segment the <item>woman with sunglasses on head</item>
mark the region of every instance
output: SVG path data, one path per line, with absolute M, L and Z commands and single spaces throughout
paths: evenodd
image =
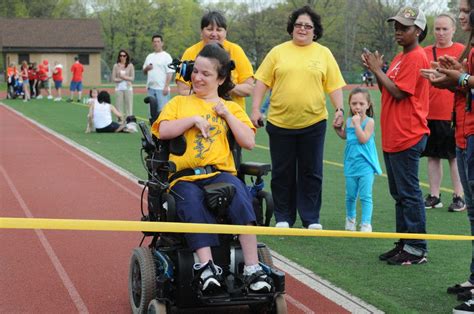
M 389 185 L 390 193 L 395 201 L 396 233 L 426 233 L 425 205 L 420 187 L 418 174 L 420 157 L 426 146 L 427 138 L 430 133 L 427 122 L 427 118 L 429 107 L 429 82 L 419 74 L 420 69 L 428 68 L 429 64 L 425 51 L 419 44 L 426 37 L 426 17 L 421 10 L 411 7 L 404 7 L 393 17 L 389 18 L 386 22 L 394 22 L 394 35 L 396 41 L 402 48 L 402 52 L 396 54 L 386 74 L 381 70 L 383 63 L 383 55 L 366 51 L 362 56 L 363 64 L 372 71 L 376 77 L 379 88 L 382 93 L 380 122 L 381 120 L 382 145 L 384 158 Z M 386 262 L 390 265 L 406 265 L 427 263 L 427 245 L 426 240 L 411 239 L 399 239 L 394 248 L 380 255 L 379 259 Z
M 125 118 L 129 116 L 133 115 L 133 90 L 132 83 L 135 77 L 135 70 L 131 60 L 130 56 L 126 50 L 122 49 L 119 52 L 116 63 L 114 64 L 112 72 L 112 79 L 116 84 L 116 105 L 119 111 L 124 114 Z
M 251 120 L 255 127 L 261 127 L 262 114 L 259 109 L 266 92 L 271 89 L 271 95 L 266 130 L 269 135 L 272 170 L 271 188 L 275 206 L 276 227 L 289 228 L 295 224 L 298 211 L 303 227 L 310 229 L 322 229 L 320 222 L 323 168 L 323 149 L 328 116 L 326 105 L 326 94 L 329 94 L 331 102 L 335 109 L 334 124 L 342 127 L 344 113 L 342 88 L 345 84 L 337 63 L 330 50 L 316 41 L 321 38 L 323 31 L 320 16 L 307 5 L 292 12 L 288 19 L 287 30 L 292 39 L 274 47 L 266 56 L 256 73 L 256 84 L 254 90 Z

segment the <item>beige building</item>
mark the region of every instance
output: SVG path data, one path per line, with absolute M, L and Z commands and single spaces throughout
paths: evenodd
M 35 62 L 37 65 L 46 59 L 53 68 L 55 60 L 63 65 L 63 84 L 68 86 L 71 80 L 70 68 L 74 62 L 74 57 L 78 56 L 84 66 L 83 85 L 96 86 L 101 85 L 101 52 L 104 48 L 104 43 L 101 34 L 101 25 L 99 19 L 60 19 L 0 18 L 0 51 L 2 58 L 4 70 L 12 63 L 18 64 L 25 60 L 30 63 Z

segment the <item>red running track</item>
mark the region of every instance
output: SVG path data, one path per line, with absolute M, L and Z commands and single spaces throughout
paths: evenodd
M 124 232 L 29 230 L 0 229 L 0 313 L 130 313 L 127 285 L 129 259 L 132 249 L 137 246 L 141 238 L 141 233 Z M 141 189 L 136 183 L 18 115 L 0 104 L 0 215 L 4 217 L 21 217 L 83 219 L 138 220 L 140 216 L 139 205 Z M 344 309 L 287 274 L 288 313 L 309 313 L 313 312 L 348 313 Z

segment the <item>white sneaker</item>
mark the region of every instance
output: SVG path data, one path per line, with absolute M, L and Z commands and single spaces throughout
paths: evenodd
M 47 99 L 53 99 L 53 96 L 49 95 L 48 97 L 47 95 Z
M 59 97 L 58 97 L 53 100 L 55 101 L 59 101 L 63 100 Z
M 244 266 L 244 271 L 243 273 L 244 277 L 249 284 L 249 289 L 255 292 L 262 292 L 267 293 L 271 291 L 272 285 L 270 284 L 271 280 L 267 280 L 267 275 L 263 271 L 262 267 L 258 264 L 250 266 Z
M 43 99 L 43 97 L 44 96 L 40 95 L 35 98 L 37 99 Z
M 360 227 L 360 232 L 372 232 L 372 228 L 371 224 L 363 223 L 365 224 L 361 224 Z
M 288 228 L 290 227 L 288 222 L 284 221 L 276 223 L 275 227 L 278 228 Z
M 350 218 L 346 217 L 345 228 L 346 231 L 356 231 L 356 219 L 354 218 Z
M 321 224 L 317 223 L 312 223 L 314 224 L 310 224 L 307 228 L 307 229 L 314 230 L 322 230 L 323 228 Z

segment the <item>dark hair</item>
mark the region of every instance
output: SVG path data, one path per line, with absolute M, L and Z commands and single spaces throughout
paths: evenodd
M 120 63 L 120 55 L 122 52 L 126 54 L 126 60 L 125 67 L 128 67 L 129 63 L 131 62 L 129 53 L 124 49 L 120 49 L 117 57 L 117 63 Z
M 152 37 L 152 41 L 156 38 L 160 38 L 161 41 L 163 41 L 163 36 L 159 34 L 154 34 Z
M 419 34 L 418 38 L 418 43 L 420 43 L 425 39 L 428 32 L 428 25 L 426 25 L 424 30 L 422 30 L 417 26 L 415 26 L 421 30 L 420 36 Z
M 474 45 L 474 25 L 471 24 L 470 16 L 473 12 L 474 8 L 474 0 L 470 0 L 468 1 L 469 7 L 471 14 L 469 14 L 469 23 L 471 27 L 470 34 L 469 38 L 465 45 L 465 48 L 463 52 L 459 57 L 458 61 L 462 62 L 468 55 L 470 51 Z
M 98 99 L 97 99 L 99 103 L 106 103 L 111 104 L 111 100 L 110 95 L 107 91 L 100 91 L 98 95 Z
M 374 117 L 373 103 L 368 89 L 359 87 L 355 87 L 350 93 L 348 97 L 348 99 L 349 105 L 353 95 L 360 93 L 365 95 L 369 106 L 366 112 L 366 115 L 370 117 Z M 350 111 L 352 116 L 353 116 L 353 113 L 351 109 Z
M 218 95 L 223 98 L 227 100 L 231 99 L 229 92 L 233 89 L 235 85 L 231 79 L 231 71 L 235 68 L 235 64 L 233 60 L 231 60 L 229 55 L 224 49 L 221 44 L 217 43 L 210 43 L 205 46 L 199 53 L 197 57 L 202 57 L 216 60 L 218 64 L 217 68 L 218 78 L 221 79 L 225 79 L 222 85 L 218 86 Z
M 201 20 L 201 30 L 205 28 L 210 25 L 214 24 L 219 27 L 221 27 L 227 30 L 227 25 L 225 17 L 219 12 L 217 11 L 210 11 L 204 15 Z
M 321 18 L 312 8 L 308 6 L 304 6 L 304 7 L 294 10 L 289 16 L 287 24 L 287 32 L 291 35 L 293 34 L 294 26 L 294 25 L 296 21 L 299 16 L 305 14 L 309 15 L 313 23 L 314 27 L 314 34 L 313 41 L 316 41 L 322 37 L 323 33 L 323 28 L 321 22 Z
M 79 59 L 79 56 L 75 56 L 74 59 L 76 61 L 80 60 Z

